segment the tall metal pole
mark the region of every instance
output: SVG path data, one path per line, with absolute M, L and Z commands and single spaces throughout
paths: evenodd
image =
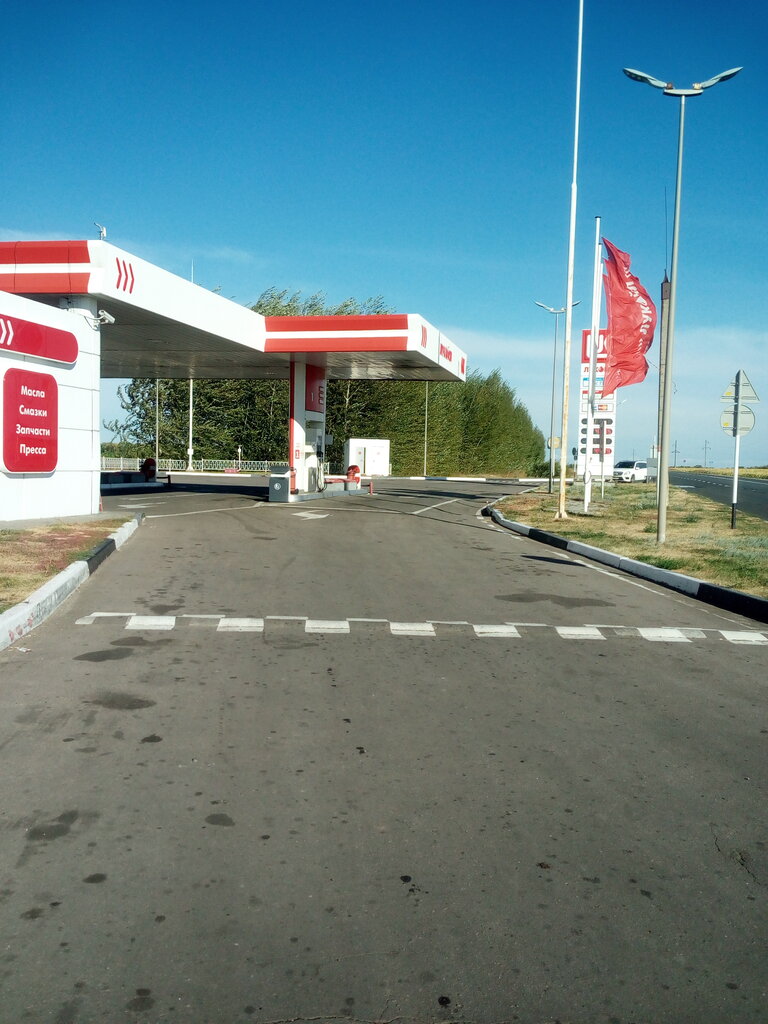
M 555 456 L 556 447 L 554 441 L 555 401 L 556 373 L 558 338 L 559 311 L 554 311 L 554 321 L 555 319 L 553 354 L 551 408 L 549 442 L 550 440 L 550 459 L 548 493 L 552 493 L 553 489 Z
M 678 249 L 682 176 L 682 161 L 684 134 L 685 104 L 686 97 L 701 95 L 703 91 L 721 82 L 731 79 L 741 71 L 741 66 L 720 73 L 705 81 L 694 83 L 690 89 L 676 89 L 673 83 L 665 82 L 637 69 L 623 68 L 624 72 L 629 78 L 662 90 L 667 95 L 681 98 L 680 108 L 676 186 L 668 322 L 667 354 L 664 377 L 662 421 L 658 469 L 659 477 L 657 529 L 657 543 L 665 542 L 669 485 L 668 473 L 669 467 L 670 429 L 672 387 L 674 335 L 677 289 Z
M 187 471 L 193 471 L 193 454 L 194 450 L 193 445 L 193 378 L 189 379 L 189 417 L 188 440 L 188 450 L 187 448 L 188 460 Z
M 428 404 L 429 400 L 428 387 L 428 380 L 425 384 L 425 402 L 424 425 L 424 449 L 423 470 L 423 474 L 426 478 L 427 472 L 427 452 L 428 430 Z
M 191 376 L 189 379 L 189 415 L 188 438 L 188 450 L 187 448 L 188 460 L 187 471 L 193 471 L 193 455 L 194 451 L 193 446 L 193 380 Z M 192 260 L 191 267 L 191 273 L 190 280 L 194 284 L 194 260 Z
M 661 287 L 660 347 L 659 364 L 659 387 L 657 411 L 658 420 L 657 425 L 656 458 L 656 498 L 658 507 L 659 497 L 660 479 L 659 464 L 660 450 L 663 443 L 662 426 L 662 417 L 664 405 L 664 386 L 666 370 L 668 327 L 669 295 L 670 285 L 665 268 L 665 275 Z
M 579 0 L 576 94 L 573 152 L 573 168 L 571 188 L 566 306 L 566 316 L 564 350 L 560 480 L 558 508 L 556 519 L 567 518 L 565 506 L 568 441 L 567 437 L 569 402 L 570 355 L 572 342 L 573 300 L 577 195 L 577 183 L 581 82 L 583 27 L 584 0 Z
M 159 464 L 159 380 L 156 378 L 155 409 L 155 456 L 156 470 Z
M 739 421 L 740 411 L 742 380 L 742 371 L 740 370 L 736 373 L 734 404 L 733 431 L 735 439 L 734 454 L 734 463 L 730 528 L 735 530 L 738 493 L 739 459 L 740 445 L 740 425 Z
M 601 306 L 600 292 L 601 280 L 601 219 L 598 215 L 595 219 L 596 226 L 592 305 L 591 340 L 589 351 L 589 373 L 587 415 L 587 429 L 584 480 L 584 513 L 588 512 L 591 499 L 592 477 L 592 461 L 596 384 L 596 361 L 599 342 L 599 325 Z M 603 462 L 601 441 L 601 463 Z
M 659 481 L 657 519 L 657 543 L 664 543 L 666 539 L 667 511 L 669 492 L 669 461 L 673 365 L 674 337 L 677 294 L 677 278 L 679 251 L 679 236 L 685 108 L 686 97 L 682 94 L 680 101 L 677 164 L 670 280 L 666 351 L 661 428 L 661 443 L 658 466 Z

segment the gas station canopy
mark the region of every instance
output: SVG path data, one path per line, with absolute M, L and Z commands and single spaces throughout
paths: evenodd
M 439 331 L 417 314 L 402 314 L 302 317 L 266 317 L 100 240 L 0 242 L 0 290 L 59 307 L 90 305 L 101 334 L 101 378 L 289 378 L 291 364 L 309 364 L 324 368 L 328 379 L 465 380 L 467 356 Z

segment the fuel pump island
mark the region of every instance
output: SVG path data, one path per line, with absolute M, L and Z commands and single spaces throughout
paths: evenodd
M 100 500 L 100 381 L 105 378 L 196 379 L 286 379 L 290 382 L 289 443 L 284 478 L 288 486 L 274 489 L 278 500 L 301 500 L 325 488 L 322 471 L 325 450 L 326 384 L 328 379 L 466 380 L 466 354 L 418 314 L 266 317 L 101 240 L 0 242 L 0 400 L 3 437 L 0 458 L 0 507 L 5 521 L 97 513 Z

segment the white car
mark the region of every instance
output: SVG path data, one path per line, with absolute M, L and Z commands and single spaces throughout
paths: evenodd
M 647 463 L 644 461 L 630 461 L 620 461 L 614 464 L 613 478 L 615 482 L 647 482 Z

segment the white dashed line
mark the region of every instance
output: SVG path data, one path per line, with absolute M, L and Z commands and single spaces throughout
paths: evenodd
M 656 643 L 689 643 L 693 641 L 724 641 L 732 644 L 768 646 L 768 627 L 763 631 L 703 629 L 691 627 L 641 627 L 613 624 L 554 625 L 540 622 L 490 623 L 474 624 L 464 620 L 431 620 L 420 622 L 393 621 L 375 618 L 318 619 L 301 616 L 232 617 L 213 614 L 181 614 L 177 616 L 143 615 L 126 612 L 95 612 L 76 619 L 76 625 L 87 626 L 124 619 L 123 628 L 134 631 L 169 631 L 179 628 L 186 632 L 192 627 L 219 633 L 252 633 L 277 635 L 306 634 L 333 636 L 370 636 L 417 637 L 426 639 L 447 638 L 505 639 L 516 640 L 525 638 L 555 636 L 564 640 L 643 640 Z
M 768 645 L 768 637 L 764 634 L 746 631 L 737 631 L 725 630 L 721 631 L 723 638 L 732 643 L 741 644 Z
M 663 627 L 658 628 L 640 628 L 639 633 L 644 639 L 655 642 L 690 642 L 689 638 L 682 630 L 678 629 Z
M 597 627 L 591 626 L 567 626 L 565 627 L 555 627 L 559 636 L 564 639 L 574 639 L 605 640 L 604 636 Z

